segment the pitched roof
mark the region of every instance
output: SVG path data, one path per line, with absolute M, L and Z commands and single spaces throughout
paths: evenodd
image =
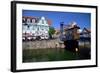
M 84 28 L 80 34 L 87 34 L 91 33 L 91 30 L 86 28 Z
M 40 17 L 36 17 L 30 16 L 24 16 L 21 18 L 24 18 L 29 19 L 27 18 L 32 19 L 36 19 L 38 22 L 41 18 Z M 46 18 L 46 20 L 49 26 L 50 24 L 51 26 L 52 22 L 51 20 Z
M 53 22 L 49 19 L 47 19 L 48 26 L 49 25 L 53 24 L 51 23 Z
M 32 19 L 36 19 L 38 17 L 26 16 L 21 17 L 23 18 L 27 18 Z

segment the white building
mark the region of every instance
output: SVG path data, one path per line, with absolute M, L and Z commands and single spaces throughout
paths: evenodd
M 37 18 L 35 17 L 23 17 L 22 20 L 22 28 L 23 36 L 23 40 L 28 39 L 28 40 L 35 39 L 48 39 L 49 37 L 49 32 L 48 34 L 50 24 L 49 24 L 47 19 L 44 17 Z

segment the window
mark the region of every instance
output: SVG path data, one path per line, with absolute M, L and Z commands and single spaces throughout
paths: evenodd
M 42 20 L 42 24 L 44 24 L 44 20 Z
M 28 17 L 27 22 L 28 23 L 30 23 L 30 19 Z
M 22 23 L 25 23 L 25 18 L 22 18 Z
M 39 27 L 37 29 L 39 32 Z
M 32 19 L 32 23 L 35 23 L 35 19 Z

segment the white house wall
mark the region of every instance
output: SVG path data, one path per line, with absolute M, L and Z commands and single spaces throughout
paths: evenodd
M 46 17 L 41 17 L 39 21 L 37 22 L 39 23 L 33 23 L 36 21 L 32 20 L 32 23 L 30 19 L 29 21 L 29 17 L 26 22 L 27 25 L 24 25 L 26 23 L 23 23 L 23 27 L 22 26 L 23 30 L 23 33 L 30 33 L 31 35 L 31 33 L 35 36 L 42 36 L 40 35 L 45 36 L 49 36 L 49 32 L 48 34 L 49 28 L 49 24 L 47 24 L 47 22 L 45 18 Z

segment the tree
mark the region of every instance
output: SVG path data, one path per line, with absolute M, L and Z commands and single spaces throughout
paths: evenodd
M 50 26 L 49 28 L 49 32 L 48 30 L 50 38 L 52 38 L 52 36 L 55 32 L 55 28 Z

